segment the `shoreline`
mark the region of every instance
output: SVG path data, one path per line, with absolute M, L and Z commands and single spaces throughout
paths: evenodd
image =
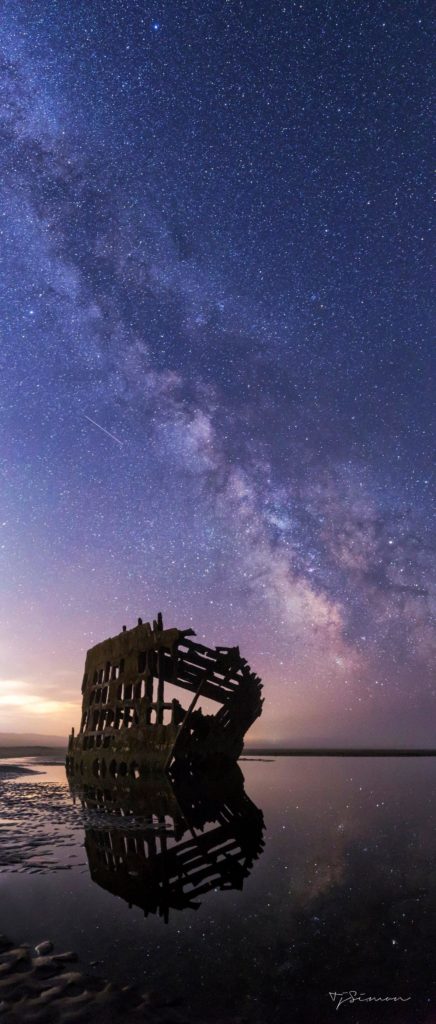
M 436 757 L 436 749 L 432 748 L 356 747 L 287 747 L 269 748 L 265 747 L 253 748 L 244 748 L 239 760 L 248 758 L 299 757 L 420 757 Z M 24 745 L 20 746 L 0 747 L 0 760 L 32 758 L 47 758 L 63 764 L 68 748 Z
M 298 756 L 323 757 L 328 756 L 377 757 L 381 756 L 388 757 L 409 757 L 436 756 L 436 749 L 430 748 L 343 748 L 317 747 L 309 748 L 270 748 L 248 749 L 243 751 L 242 757 L 276 757 L 285 756 L 289 757 Z
M 67 752 L 67 748 L 40 746 L 31 746 L 25 745 L 21 746 L 0 747 L 0 760 L 5 759 L 14 759 L 34 757 L 42 758 L 59 759 L 64 760 Z

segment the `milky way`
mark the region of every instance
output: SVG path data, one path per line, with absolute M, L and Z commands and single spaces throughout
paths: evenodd
M 1 256 L 3 656 L 3 727 L 61 734 L 75 720 L 84 652 L 95 642 L 161 610 L 168 625 L 191 626 L 210 643 L 237 643 L 264 680 L 266 703 L 254 739 L 434 742 L 434 640 L 434 532 L 432 528 L 432 433 L 429 148 L 430 8 L 423 2 L 257 4 L 244 2 L 102 3 L 5 2 L 1 32 Z

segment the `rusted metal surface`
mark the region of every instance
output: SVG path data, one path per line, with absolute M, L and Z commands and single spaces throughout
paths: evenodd
M 137 626 L 104 641 L 88 651 L 82 685 L 82 713 L 79 734 L 69 736 L 67 767 L 68 772 L 99 778 L 127 775 L 134 777 L 153 771 L 166 771 L 174 760 L 190 763 L 203 763 L 213 761 L 234 762 L 242 752 L 244 735 L 262 710 L 261 681 L 240 655 L 239 648 L 207 647 L 194 641 L 192 630 L 164 629 L 161 613 L 152 624 L 138 620 Z M 178 698 L 165 699 L 166 684 L 171 684 L 181 691 L 180 696 L 192 695 L 187 709 Z M 219 705 L 216 714 L 206 714 L 197 706 L 202 697 Z

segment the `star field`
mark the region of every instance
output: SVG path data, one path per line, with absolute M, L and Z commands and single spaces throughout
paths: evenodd
M 275 740 L 308 739 L 419 743 L 434 741 L 434 508 L 432 482 L 434 411 L 432 377 L 430 250 L 430 8 L 419 0 L 376 4 L 192 2 L 12 3 L 6 0 L 1 35 L 1 254 L 3 651 L 1 667 L 4 727 L 62 734 L 77 717 L 80 678 L 86 647 L 161 608 L 167 625 L 192 626 L 211 643 L 236 643 L 265 681 L 266 704 L 252 738 Z

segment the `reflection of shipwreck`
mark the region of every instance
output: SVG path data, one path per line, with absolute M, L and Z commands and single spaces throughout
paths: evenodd
M 250 669 L 237 648 L 208 648 L 192 640 L 193 630 L 164 629 L 160 613 L 153 627 L 139 619 L 138 625 L 98 644 L 87 652 L 82 690 L 83 696 L 81 727 L 77 738 L 72 730 L 68 746 L 67 769 L 101 778 L 126 774 L 137 776 L 152 770 L 166 770 L 173 760 L 194 763 L 213 761 L 232 762 L 240 756 L 246 731 L 262 711 L 261 681 Z M 165 699 L 169 687 L 185 691 L 192 696 L 188 707 L 184 709 L 176 696 Z M 202 698 L 220 705 L 216 714 L 204 714 L 197 703 Z
M 85 826 L 85 846 L 92 880 L 111 893 L 144 910 L 144 914 L 159 914 L 167 921 L 170 909 L 198 908 L 203 895 L 214 889 L 242 889 L 244 881 L 263 849 L 263 814 L 244 793 L 242 772 L 234 765 L 230 773 L 221 781 L 200 779 L 184 772 L 172 782 L 167 775 L 146 780 L 118 779 L 103 787 L 84 783 L 82 777 L 69 779 L 72 793 L 80 799 L 90 818 L 90 823 Z

